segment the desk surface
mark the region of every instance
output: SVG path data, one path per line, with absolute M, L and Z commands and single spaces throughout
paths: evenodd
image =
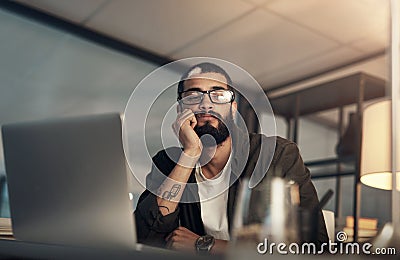
M 168 250 L 139 245 L 138 249 L 126 250 L 95 249 L 93 248 L 83 248 L 67 246 L 44 244 L 26 242 L 14 240 L 6 240 L 0 239 L 0 258 L 3 259 L 5 258 L 10 259 L 14 258 L 45 259 L 123 259 L 143 259 L 150 260 L 148 259 L 179 260 L 184 260 L 188 259 L 188 255 Z M 190 258 L 194 260 L 197 259 L 205 259 L 195 255 L 191 255 Z M 221 257 L 211 257 L 214 259 L 221 259 Z

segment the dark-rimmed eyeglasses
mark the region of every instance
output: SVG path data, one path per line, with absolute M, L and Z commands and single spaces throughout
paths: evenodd
M 204 91 L 194 90 L 189 90 L 178 93 L 178 99 L 176 99 L 184 104 L 189 105 L 191 105 L 198 104 L 202 102 L 205 94 L 209 94 L 208 95 L 212 103 L 218 104 L 222 104 L 231 103 L 235 98 L 234 92 L 230 90 L 222 89 L 215 89 L 213 90 Z

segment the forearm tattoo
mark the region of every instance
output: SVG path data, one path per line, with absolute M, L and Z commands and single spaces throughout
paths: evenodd
M 170 191 L 166 191 L 162 194 L 162 198 L 169 201 L 171 200 L 177 196 L 181 188 L 181 185 L 179 184 L 174 184 L 171 189 Z

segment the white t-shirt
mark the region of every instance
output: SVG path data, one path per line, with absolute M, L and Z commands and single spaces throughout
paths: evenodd
M 198 189 L 200 200 L 201 212 L 201 216 L 206 233 L 213 236 L 217 239 L 228 240 L 230 239 L 228 227 L 227 211 L 228 195 L 229 184 L 231 168 L 230 157 L 223 170 L 216 176 L 212 179 L 207 179 L 203 174 L 199 164 L 196 165 L 195 177 L 198 185 Z

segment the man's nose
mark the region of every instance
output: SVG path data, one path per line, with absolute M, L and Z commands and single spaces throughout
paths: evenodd
M 200 104 L 200 109 L 204 110 L 208 110 L 213 109 L 214 105 L 214 103 L 212 103 L 210 98 L 208 94 L 204 94 L 202 101 Z

